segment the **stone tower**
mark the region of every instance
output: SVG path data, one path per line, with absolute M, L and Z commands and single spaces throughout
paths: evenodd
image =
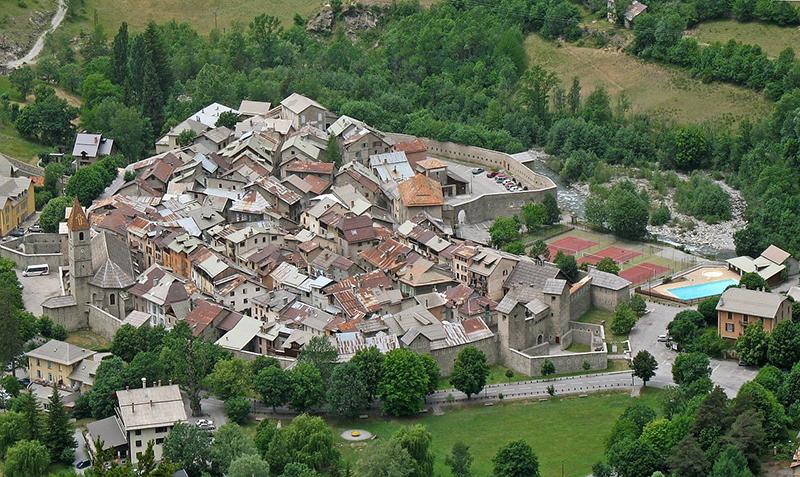
M 70 290 L 76 301 L 79 313 L 82 318 L 87 310 L 87 304 L 90 300 L 89 281 L 93 275 L 90 226 L 88 219 L 76 197 L 67 221 L 68 231 L 68 248 L 70 273 Z

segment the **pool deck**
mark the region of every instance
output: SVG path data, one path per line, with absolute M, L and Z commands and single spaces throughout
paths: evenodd
M 730 279 L 734 280 L 738 282 L 740 278 L 738 274 L 723 267 L 704 267 L 692 271 L 674 281 L 654 287 L 653 291 L 676 298 L 680 298 L 669 291 L 672 289 Z

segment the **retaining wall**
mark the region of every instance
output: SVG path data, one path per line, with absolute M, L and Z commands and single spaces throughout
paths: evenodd
M 6 241 L 0 244 L 0 256 L 14 261 L 17 269 L 24 270 L 31 265 L 47 264 L 50 268 L 51 272 L 66 264 L 66 257 L 61 251 L 61 238 L 59 234 L 33 234 L 28 236 Z
M 478 341 L 456 346 L 433 350 L 428 353 L 438 362 L 440 369 L 441 376 L 449 376 L 453 370 L 455 360 L 460 351 L 466 347 L 471 346 L 476 348 L 483 352 L 486 356 L 487 364 L 492 365 L 498 363 L 498 356 L 499 340 L 497 336 L 494 336 Z
M 517 350 L 509 349 L 506 355 L 506 366 L 517 372 L 530 376 L 541 376 L 541 367 L 545 360 L 549 360 L 554 364 L 557 374 L 570 373 L 582 371 L 584 362 L 588 362 L 590 366 L 589 370 L 604 370 L 608 367 L 606 350 L 595 352 L 575 353 L 556 355 L 548 355 L 532 356 Z
M 442 142 L 420 137 L 425 142 L 429 155 L 477 165 L 489 169 L 501 169 L 506 171 L 523 185 L 528 187 L 528 191 L 504 192 L 485 194 L 455 205 L 446 204 L 443 210 L 443 219 L 453 224 L 460 223 L 476 223 L 491 220 L 500 215 L 512 215 L 518 213 L 523 205 L 530 202 L 540 202 L 547 192 L 556 193 L 556 186 L 550 178 L 535 172 L 508 154 L 478 147 L 448 142 Z M 399 133 L 386 133 L 394 142 L 408 142 L 418 138 L 413 136 Z
M 88 305 L 88 329 L 110 341 L 112 340 L 116 332 L 122 325 L 122 321 L 112 315 L 93 305 Z

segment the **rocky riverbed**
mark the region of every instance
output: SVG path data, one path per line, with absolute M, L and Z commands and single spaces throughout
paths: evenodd
M 668 224 L 660 226 L 648 226 L 648 232 L 661 241 L 675 245 L 685 246 L 688 250 L 704 255 L 721 258 L 733 256 L 735 247 L 733 234 L 747 225 L 744 216 L 746 203 L 740 192 L 721 181 L 715 181 L 730 197 L 732 219 L 715 224 L 708 224 L 678 211 L 674 199 L 674 189 L 670 189 L 665 197 L 657 194 L 647 179 L 627 178 L 636 184 L 638 189 L 649 191 L 654 204 L 663 202 L 670 210 L 672 219 Z M 589 194 L 589 183 L 580 183 L 566 184 L 560 180 L 559 175 L 546 166 L 548 155 L 541 151 L 530 151 L 530 155 L 535 159 L 528 164 L 532 169 L 553 179 L 557 186 L 559 205 L 565 211 L 580 218 L 584 217 L 585 201 Z M 615 177 L 611 183 L 626 179 L 623 177 Z M 678 174 L 680 180 L 686 180 L 689 176 Z

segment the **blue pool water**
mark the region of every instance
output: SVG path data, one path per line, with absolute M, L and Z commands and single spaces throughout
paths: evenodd
M 669 289 L 670 293 L 680 299 L 685 300 L 689 300 L 719 295 L 727 288 L 732 285 L 737 285 L 738 281 L 731 279 L 726 279 L 724 280 L 716 281 L 693 285 Z

